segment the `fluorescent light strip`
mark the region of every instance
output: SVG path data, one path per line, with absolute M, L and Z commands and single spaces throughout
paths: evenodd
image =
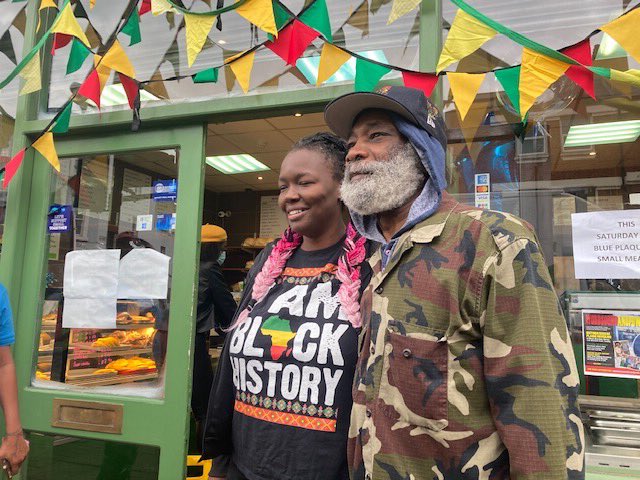
M 269 170 L 269 167 L 263 164 L 250 155 L 246 154 L 234 154 L 232 155 L 227 155 L 206 157 L 206 163 L 210 166 L 225 174 L 231 174 L 248 173 Z
M 599 144 L 623 143 L 635 141 L 640 135 L 640 120 L 613 122 L 598 124 L 579 125 L 571 127 L 565 140 L 564 147 L 568 147 L 585 146 Z

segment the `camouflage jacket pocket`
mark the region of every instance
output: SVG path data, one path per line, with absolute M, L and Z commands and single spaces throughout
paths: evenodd
M 385 415 L 396 418 L 398 422 L 427 428 L 436 431 L 441 430 L 448 425 L 447 375 L 448 361 L 448 347 L 444 334 L 411 334 L 407 336 L 387 331 L 386 338 L 382 377 L 380 384 L 380 396 L 387 405 Z

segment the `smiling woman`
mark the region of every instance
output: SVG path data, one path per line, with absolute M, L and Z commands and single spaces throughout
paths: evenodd
M 295 144 L 282 163 L 279 178 L 279 206 L 286 214 L 289 226 L 278 242 L 266 248 L 257 258 L 247 278 L 245 291 L 221 356 L 210 400 L 203 450 L 205 458 L 216 457 L 210 476 L 233 479 L 264 478 L 347 479 L 346 444 L 351 406 L 351 390 L 357 354 L 357 336 L 361 325 L 359 306 L 361 291 L 368 282 L 370 272 L 363 264 L 366 255 L 365 240 L 343 222 L 340 192 L 346 149 L 344 141 L 328 133 L 319 133 L 304 138 Z

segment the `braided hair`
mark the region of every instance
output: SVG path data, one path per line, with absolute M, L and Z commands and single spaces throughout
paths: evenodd
M 290 151 L 309 150 L 317 152 L 321 154 L 331 163 L 333 176 L 336 181 L 342 182 L 344 176 L 345 164 L 345 158 L 348 150 L 345 141 L 339 137 L 329 132 L 320 132 L 304 137 L 294 144 Z

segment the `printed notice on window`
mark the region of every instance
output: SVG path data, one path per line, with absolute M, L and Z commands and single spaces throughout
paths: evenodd
M 586 375 L 628 378 L 640 378 L 640 312 L 631 311 L 582 310 L 583 325 L 584 371 Z
M 573 247 L 576 279 L 640 279 L 640 210 L 621 210 L 619 211 L 606 211 L 572 214 Z

